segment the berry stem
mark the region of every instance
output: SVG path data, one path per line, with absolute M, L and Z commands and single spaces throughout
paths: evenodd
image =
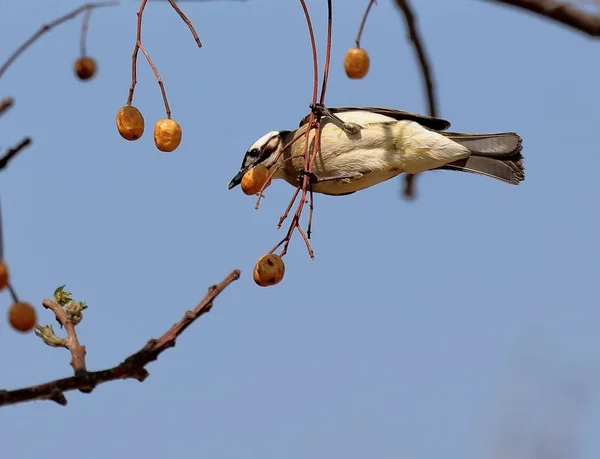
M 80 57 L 83 58 L 87 56 L 87 47 L 86 49 L 87 41 L 87 34 L 89 27 L 89 22 L 92 11 L 91 9 L 86 9 L 83 15 L 80 38 Z
M 189 28 L 196 43 L 199 48 L 201 48 L 202 44 L 198 35 L 192 23 L 178 6 L 174 0 L 168 0 L 173 9 L 176 11 L 183 21 Z
M 376 0 L 370 0 L 368 5 L 365 11 L 355 40 L 356 46 L 358 48 L 360 48 L 360 42 L 367 18 L 374 3 L 375 4 L 376 4 Z
M 13 303 L 18 303 L 19 301 L 16 291 L 13 287 L 11 283 L 8 283 L 7 285 L 8 289 L 13 301 Z

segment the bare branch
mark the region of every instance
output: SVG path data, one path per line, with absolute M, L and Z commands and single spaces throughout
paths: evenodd
M 151 339 L 142 349 L 128 357 L 118 365 L 109 369 L 91 372 L 83 372 L 72 377 L 60 379 L 34 386 L 9 391 L 5 390 L 0 391 L 0 406 L 3 406 L 36 400 L 52 400 L 64 406 L 68 403 L 63 393 L 74 390 L 83 390 L 89 392 L 98 385 L 104 383 L 121 379 L 135 379 L 142 382 L 150 375 L 145 368 L 149 363 L 155 361 L 161 353 L 170 348 L 175 346 L 176 340 L 183 332 L 187 328 L 202 315 L 210 311 L 212 307 L 214 299 L 232 283 L 240 277 L 240 270 L 233 270 L 220 284 L 210 287 L 208 293 L 194 309 L 185 313 L 183 317 L 158 339 Z M 50 308 L 51 301 L 46 300 L 43 305 Z
M 0 68 L 0 77 L 2 76 L 14 61 L 38 39 L 43 35 L 62 23 L 72 19 L 84 11 L 96 8 L 110 6 L 115 6 L 119 4 L 119 2 L 113 1 L 107 2 L 87 3 L 43 26 L 28 39 L 12 54 L 9 57 Z
M 0 158 L 0 170 L 4 169 L 8 164 L 9 161 L 21 151 L 32 143 L 31 138 L 27 137 L 14 147 L 8 150 L 2 158 Z
M 191 32 L 193 37 L 199 48 L 203 46 L 198 35 L 194 27 L 191 22 L 177 5 L 174 0 L 168 0 L 173 9 L 175 10 L 184 22 L 187 25 Z
M 550 19 L 565 25 L 594 37 L 600 37 L 600 14 L 589 13 L 579 9 L 569 3 L 553 0 L 487 0 L 523 9 Z
M 360 42 L 362 35 L 366 22 L 367 19 L 373 4 L 376 4 L 376 0 L 369 0 L 369 2 L 362 19 L 357 35 L 355 39 L 356 47 L 360 49 Z
M 63 340 L 63 345 L 71 354 L 71 361 L 70 363 L 74 371 L 75 376 L 86 374 L 86 368 L 85 357 L 86 353 L 85 346 L 80 345 L 75 327 L 76 324 L 68 317 L 67 311 L 50 299 L 46 299 L 41 303 L 45 308 L 51 310 L 54 314 L 57 320 L 65 329 L 67 334 L 67 338 Z
M 0 101 L 0 115 L 2 114 L 10 108 L 11 108 L 14 103 L 14 99 L 11 97 L 6 97 Z

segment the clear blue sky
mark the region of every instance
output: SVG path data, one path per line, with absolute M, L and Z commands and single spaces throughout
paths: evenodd
M 600 406 L 596 395 L 600 374 L 598 233 L 600 226 L 597 210 L 600 106 L 598 45 L 582 34 L 482 0 L 418 1 L 418 15 L 435 68 L 442 113 L 458 131 L 484 132 L 514 130 L 523 135 L 528 179 L 517 188 L 470 174 L 431 172 L 418 177 L 418 201 L 400 200 L 398 179 L 344 198 L 317 196 L 313 244 L 317 258 L 311 262 L 299 238 L 294 240 L 286 260 L 286 279 L 276 287 L 262 290 L 251 281 L 253 262 L 283 236 L 274 228 L 294 189 L 280 181 L 271 186 L 258 213 L 253 199 L 226 187 L 249 145 L 269 130 L 294 128 L 306 112 L 312 89 L 311 57 L 305 22 L 298 1 L 252 0 L 247 2 L 181 3 L 206 45 L 198 51 L 185 25 L 166 3 L 148 3 L 143 38 L 164 79 L 174 116 L 184 129 L 182 146 L 172 154 L 158 153 L 152 142 L 152 125 L 164 115 L 159 89 L 146 63 L 140 59 L 135 103 L 147 120 L 146 136 L 128 144 L 116 132 L 114 117 L 127 98 L 138 1 L 93 13 L 88 48 L 99 63 L 98 78 L 86 84 L 75 80 L 71 65 L 78 52 L 79 21 L 68 23 L 37 42 L 1 79 L 1 96 L 15 96 L 16 106 L 0 120 L 3 150 L 29 134 L 35 143 L 1 174 L 6 254 L 19 295 L 38 306 L 42 323 L 55 323 L 40 304 L 61 283 L 90 306 L 78 332 L 87 349 L 89 369 L 110 367 L 165 330 L 233 268 L 241 268 L 243 277 L 219 298 L 212 312 L 195 323 L 169 351 L 148 367 L 151 375 L 143 384 L 131 380 L 101 386 L 91 396 L 69 392 L 67 408 L 41 401 L 2 409 L 0 429 L 5 457 L 28 458 L 85 451 L 86 459 L 117 457 L 295 458 L 464 459 L 535 458 L 531 450 L 544 434 L 578 446 L 569 458 L 597 459 L 600 452 Z M 362 81 L 347 80 L 340 62 L 352 43 L 366 2 L 335 1 L 334 43 L 328 105 L 386 106 L 425 112 L 421 83 L 399 13 L 385 0 L 373 10 L 362 41 L 372 59 L 371 73 Z M 0 387 L 10 389 L 70 375 L 68 352 L 43 346 L 33 335 L 15 335 L 5 322 L 0 323 Z M 49 2 L 21 1 L 2 4 L 0 36 L 3 58 L 43 23 L 79 5 L 77 1 Z M 325 1 L 309 1 L 321 45 L 325 36 Z M 3 311 L 11 304 L 6 293 L 2 294 Z M 584 395 L 582 409 L 572 397 Z

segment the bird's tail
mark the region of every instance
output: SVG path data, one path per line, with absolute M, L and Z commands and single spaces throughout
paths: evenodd
M 447 132 L 439 132 L 454 141 L 468 148 L 472 154 L 468 157 L 445 165 L 439 169 L 458 170 L 488 176 L 512 184 L 516 185 L 525 179 L 525 170 L 523 165 L 522 146 L 522 139 L 517 133 L 470 134 Z

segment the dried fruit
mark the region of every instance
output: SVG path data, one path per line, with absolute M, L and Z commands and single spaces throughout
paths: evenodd
M 176 149 L 180 144 L 182 136 L 182 130 L 180 126 L 176 121 L 167 118 L 159 120 L 155 125 L 154 132 L 154 141 L 157 148 L 161 151 L 166 152 L 170 152 Z
M 135 107 L 127 105 L 120 108 L 116 117 L 116 122 L 119 133 L 125 139 L 131 141 L 137 140 L 143 135 L 144 129 L 144 119 L 140 111 Z
M 5 262 L 0 260 L 0 290 L 4 289 L 8 285 L 9 279 L 8 267 L 7 266 Z
M 96 63 L 94 59 L 90 57 L 82 57 L 75 60 L 74 66 L 76 74 L 80 80 L 87 80 L 91 78 L 95 75 L 96 69 Z
M 262 256 L 258 259 L 253 272 L 253 277 L 256 284 L 262 287 L 271 286 L 277 284 L 283 279 L 285 272 L 285 266 L 282 258 L 278 255 L 269 253 Z
M 361 48 L 350 48 L 347 52 L 344 59 L 344 66 L 347 76 L 352 79 L 360 79 L 365 77 L 369 70 L 370 63 L 370 59 L 366 51 Z
M 271 182 L 269 178 L 270 174 L 270 170 L 263 164 L 259 164 L 246 172 L 242 178 L 241 187 L 244 193 L 248 195 L 254 195 L 260 192 L 265 184 L 265 188 L 269 186 Z
M 21 332 L 27 332 L 34 328 L 37 323 L 37 315 L 35 310 L 29 303 L 23 302 L 17 302 L 12 305 L 9 311 L 9 322 L 14 329 Z

